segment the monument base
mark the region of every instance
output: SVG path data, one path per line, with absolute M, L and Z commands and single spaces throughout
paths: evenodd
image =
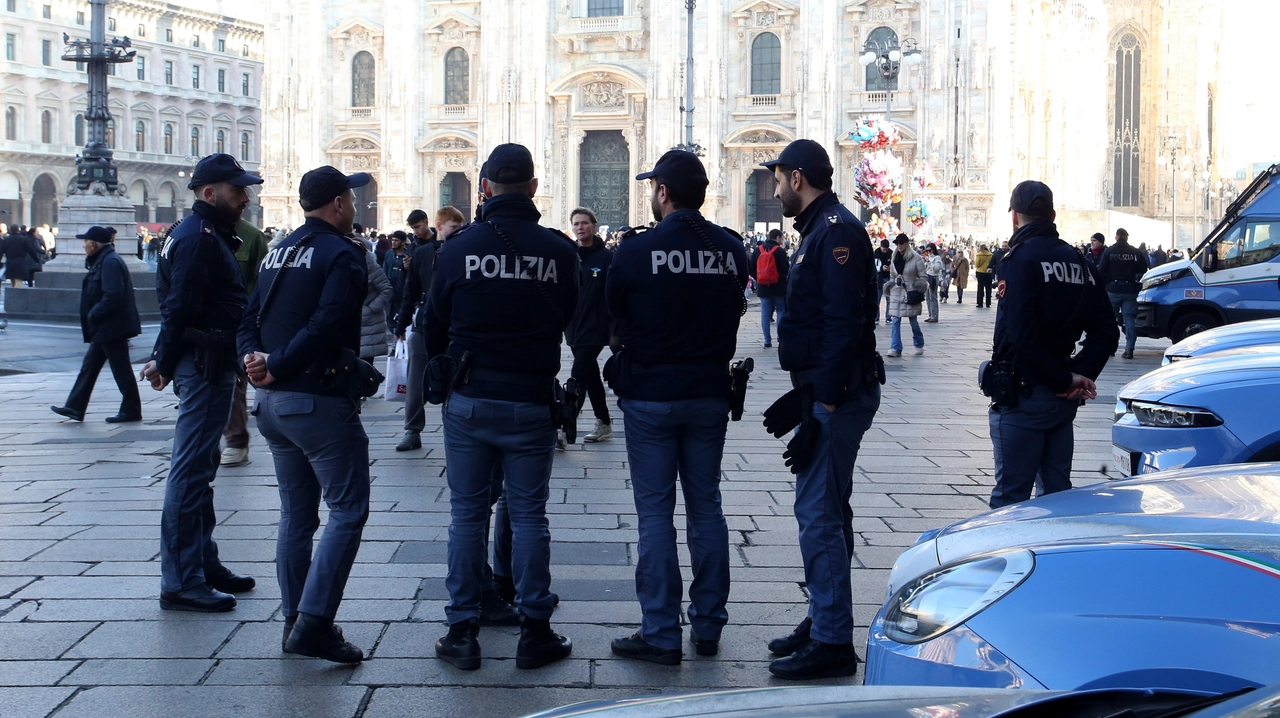
M 76 235 L 84 233 L 90 226 L 114 227 L 117 231 L 117 242 L 122 246 L 131 246 L 137 231 L 135 209 L 126 195 L 107 191 L 104 184 L 95 182 L 90 188 L 68 195 L 60 207 L 58 215 L 59 220 L 57 246 L 58 255 L 84 255 L 81 240 L 76 239 Z

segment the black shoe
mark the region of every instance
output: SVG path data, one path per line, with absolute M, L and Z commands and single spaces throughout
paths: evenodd
M 400 452 L 420 449 L 422 445 L 419 431 L 406 431 L 402 439 L 394 449 Z
M 571 640 L 552 631 L 548 620 L 537 620 L 522 615 L 521 632 L 516 657 L 516 667 L 522 669 L 534 669 L 565 658 L 571 654 L 572 648 Z
M 163 610 L 179 610 L 199 612 L 228 612 L 236 608 L 236 600 L 234 596 L 218 591 L 207 584 L 202 584 L 196 587 L 178 592 L 161 591 L 159 602 Z
M 780 678 L 791 680 L 809 680 L 823 678 L 852 676 L 856 674 L 859 659 L 852 644 L 837 645 L 811 640 L 790 656 L 777 659 L 771 662 L 769 669 L 772 674 Z
M 479 620 L 480 626 L 515 626 L 520 624 L 520 614 L 511 604 L 505 601 L 495 592 L 489 591 L 482 594 Z
M 810 641 L 811 619 L 807 617 L 787 636 L 774 639 L 768 643 L 768 650 L 775 655 L 782 656 L 789 656 Z
M 772 344 L 767 342 L 762 346 L 765 348 L 771 348 L 772 346 Z
M 698 656 L 713 656 L 718 655 L 719 645 L 719 640 L 704 639 L 700 638 L 691 631 L 691 642 Z
M 128 415 L 119 414 L 105 418 L 105 422 L 111 424 L 140 422 L 144 419 L 141 415 Z
M 69 407 L 50 406 L 51 410 L 55 413 L 66 418 L 79 422 L 82 422 L 84 418 L 82 413 L 77 412 Z
M 1135 354 L 1131 351 L 1126 351 L 1122 354 L 1122 358 L 1127 359 L 1133 359 Z
M 362 650 L 344 639 L 341 628 L 334 624 L 332 619 L 300 612 L 297 617 L 294 627 L 285 644 L 285 651 L 311 657 L 321 658 L 337 663 L 351 664 L 360 662 L 365 658 Z
M 448 633 L 435 643 L 436 656 L 462 670 L 475 670 L 481 667 L 481 649 L 478 641 L 479 619 L 472 618 L 450 625 Z
M 642 660 L 662 665 L 679 665 L 682 660 L 682 651 L 678 649 L 663 649 L 652 645 L 643 640 L 638 632 L 628 637 L 616 638 L 611 641 L 611 650 L 613 654 L 623 657 Z
M 215 589 L 224 593 L 234 594 L 252 591 L 256 586 L 256 580 L 249 576 L 235 574 L 235 573 L 223 566 L 220 571 L 206 572 L 206 582 Z
M 501 576 L 494 573 L 493 578 L 494 591 L 500 599 L 513 606 L 516 600 L 516 591 L 513 578 L 510 576 Z
M 292 653 L 288 647 L 288 640 L 296 623 L 297 615 L 285 619 L 282 640 L 282 651 L 286 653 Z

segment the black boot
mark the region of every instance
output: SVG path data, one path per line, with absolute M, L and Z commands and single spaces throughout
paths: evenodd
M 236 597 L 216 590 L 206 583 L 180 592 L 174 592 L 162 591 L 160 595 L 160 607 L 165 610 L 178 610 L 200 612 L 225 612 L 233 610 L 236 606 Z
M 852 676 L 856 674 L 859 659 L 852 644 L 830 644 L 811 639 L 807 644 L 796 650 L 791 656 L 777 659 L 771 663 L 769 669 L 772 674 L 780 678 L 792 680 L 809 680 L 821 678 Z
M 282 652 L 288 653 L 292 653 L 288 647 L 288 640 L 296 623 L 297 615 L 291 617 L 287 617 L 284 623 L 282 643 Z
M 611 641 L 611 651 L 616 655 L 663 665 L 679 665 L 682 660 L 682 651 L 678 649 L 665 649 L 654 646 L 643 639 L 638 632 L 628 637 L 616 638 Z
M 215 589 L 224 593 L 233 594 L 251 591 L 256 587 L 256 580 L 249 576 L 236 574 L 224 566 L 219 566 L 217 570 L 211 571 L 206 571 L 206 582 Z
M 810 641 L 811 619 L 807 617 L 787 636 L 774 639 L 768 643 L 768 648 L 771 653 L 780 656 L 789 656 Z
M 294 628 L 285 644 L 286 652 L 325 659 L 337 663 L 360 663 L 364 657 L 362 650 L 344 639 L 341 629 L 333 623 L 332 619 L 300 612 L 297 616 Z
M 479 622 L 483 626 L 515 626 L 520 624 L 520 614 L 511 604 L 504 600 L 495 591 L 487 591 L 482 593 Z
M 551 629 L 549 620 L 538 620 L 522 615 L 521 634 L 517 648 L 516 667 L 522 669 L 531 669 L 538 668 L 569 656 L 572 650 L 572 643 L 569 639 L 556 633 Z
M 450 625 L 447 634 L 436 642 L 435 648 L 437 657 L 450 663 L 461 670 L 477 670 L 481 664 L 481 649 L 478 641 L 479 619 L 472 618 Z

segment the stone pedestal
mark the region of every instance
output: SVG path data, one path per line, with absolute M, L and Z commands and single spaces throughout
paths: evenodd
M 57 247 L 58 255 L 84 255 L 83 248 L 76 235 L 84 233 L 90 226 L 114 227 L 117 231 L 117 240 L 123 247 L 135 237 L 137 230 L 134 207 L 126 195 L 108 192 L 102 183 L 94 183 L 90 188 L 68 195 L 59 209 L 58 217 L 59 221 Z

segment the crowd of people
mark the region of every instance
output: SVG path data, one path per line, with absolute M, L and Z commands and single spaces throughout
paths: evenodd
M 57 256 L 55 233 L 46 225 L 30 229 L 24 225 L 8 225 L 0 224 L 0 282 L 7 278 L 13 287 L 24 286 L 33 286 L 36 273 L 42 272 L 44 264 Z

